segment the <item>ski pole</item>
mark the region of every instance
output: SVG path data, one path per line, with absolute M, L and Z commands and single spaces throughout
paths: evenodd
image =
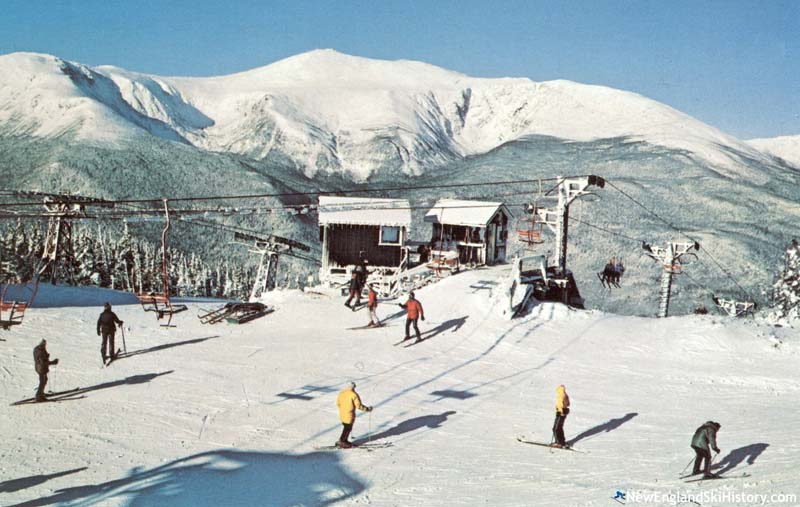
M 371 414 L 372 410 L 369 411 L 368 420 L 368 432 L 369 430 L 368 437 L 368 443 L 371 443 L 372 437 L 372 433 L 371 426 L 372 428 L 371 421 Z
M 682 470 L 680 473 L 680 475 L 684 475 L 683 474 L 689 466 L 695 459 L 694 457 L 690 459 L 690 460 Z
M 122 333 L 123 347 L 124 353 L 127 354 L 127 349 L 125 339 L 125 335 L 124 326 L 121 326 Z

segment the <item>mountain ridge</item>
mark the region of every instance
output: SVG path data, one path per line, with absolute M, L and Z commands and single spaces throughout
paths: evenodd
M 771 157 L 753 146 L 672 108 L 632 92 L 562 80 L 535 82 L 526 78 L 475 78 L 425 63 L 407 60 L 387 61 L 347 55 L 328 49 L 302 53 L 262 67 L 225 76 L 203 77 L 161 77 L 105 65 L 92 67 L 37 53 L 14 53 L 0 57 L 0 68 L 17 67 L 0 79 L 0 130 L 46 137 L 68 135 L 87 141 L 112 142 L 148 134 L 168 140 L 190 144 L 205 151 L 228 152 L 261 160 L 276 151 L 311 178 L 320 172 L 343 174 L 357 182 L 366 180 L 381 167 L 416 176 L 448 163 L 487 152 L 505 143 L 535 134 L 577 141 L 625 137 L 687 152 L 727 172 L 729 177 L 740 177 L 741 161 L 725 147 L 765 162 Z M 58 79 L 59 72 L 71 80 Z

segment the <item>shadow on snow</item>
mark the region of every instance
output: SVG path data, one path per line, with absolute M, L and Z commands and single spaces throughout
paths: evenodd
M 770 445 L 765 443 L 756 443 L 735 449 L 731 451 L 720 461 L 712 466 L 712 469 L 720 469 L 715 472 L 719 474 L 724 474 L 732 470 L 741 464 L 746 461 L 748 465 L 752 465 L 755 461 L 764 451 Z
M 52 479 L 68 475 L 86 470 L 88 467 L 82 467 L 51 474 L 43 474 L 5 481 L 0 484 L 0 493 L 10 493 L 23 490 L 32 487 L 37 486 Z
M 55 491 L 52 495 L 14 505 L 8 507 L 34 507 L 55 504 L 91 506 L 105 505 L 113 501 L 122 502 L 129 507 L 169 506 L 264 505 L 329 505 L 343 501 L 364 491 L 366 485 L 349 474 L 340 462 L 338 453 L 316 452 L 295 455 L 291 454 L 226 450 L 216 450 L 188 456 L 148 470 L 137 467 L 130 470 L 126 477 L 102 483 L 72 487 Z
M 629 421 L 638 415 L 637 411 L 632 413 L 629 413 L 622 417 L 608 420 L 604 423 L 589 429 L 570 439 L 567 443 L 571 446 L 580 441 L 598 434 L 611 432 L 623 424 Z
M 356 446 L 374 440 L 378 440 L 389 437 L 396 436 L 411 432 L 421 428 L 426 428 L 435 429 L 440 427 L 443 423 L 447 421 L 448 417 L 456 413 L 455 411 L 448 411 L 441 414 L 422 416 L 409 419 L 400 423 L 393 427 L 378 433 L 365 436 L 353 441 Z

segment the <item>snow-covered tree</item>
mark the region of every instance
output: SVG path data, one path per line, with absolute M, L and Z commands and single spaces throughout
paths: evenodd
M 784 256 L 784 267 L 772 287 L 772 304 L 768 312 L 769 318 L 775 322 L 783 322 L 795 320 L 800 320 L 800 245 L 795 238 L 788 246 Z

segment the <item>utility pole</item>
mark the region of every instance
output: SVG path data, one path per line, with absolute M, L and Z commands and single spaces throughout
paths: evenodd
M 682 268 L 681 258 L 685 255 L 695 255 L 691 250 L 699 251 L 700 246 L 698 242 L 689 243 L 687 242 L 669 242 L 666 247 L 654 246 L 643 242 L 642 246 L 646 254 L 659 263 L 662 267 L 662 271 L 660 293 L 659 318 L 664 318 L 668 316 L 669 307 L 671 295 L 671 289 L 673 276 L 680 273 Z

